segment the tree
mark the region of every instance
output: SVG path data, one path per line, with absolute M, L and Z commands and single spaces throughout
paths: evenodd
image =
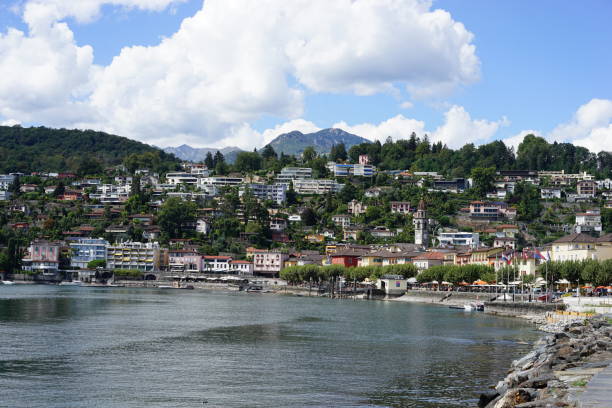
M 357 188 L 350 182 L 347 182 L 342 189 L 338 195 L 338 197 L 342 202 L 347 203 L 352 200 L 356 198 L 357 198 L 358 192 Z
M 473 188 L 476 193 L 481 197 L 485 197 L 487 193 L 493 190 L 496 173 L 495 167 L 489 167 L 485 168 L 477 167 L 472 169 L 471 175 L 474 184 Z
M 517 204 L 518 219 L 522 221 L 532 221 L 538 219 L 543 207 L 540 201 L 540 195 L 537 188 L 529 183 L 520 182 L 516 184 L 515 189 L 512 195 L 509 199 L 509 203 Z
M 215 165 L 214 159 L 212 153 L 209 151 L 208 151 L 205 158 L 204 163 L 208 169 L 214 169 Z
M 163 203 L 158 216 L 158 223 L 162 232 L 169 238 L 182 238 L 188 224 L 195 222 L 197 213 L 197 206 L 194 202 L 188 201 L 184 201 L 176 197 L 169 198 Z
M 309 207 L 307 207 L 302 211 L 301 218 L 303 223 L 307 226 L 312 226 L 316 225 L 317 221 L 317 216 L 313 209 Z
M 261 156 L 264 160 L 277 159 L 277 155 L 273 147 L 269 144 L 268 143 L 261 151 Z
M 343 142 L 342 142 L 337 145 L 333 145 L 330 152 L 330 156 L 331 160 L 336 162 L 339 161 L 346 161 L 348 156 L 347 153 L 345 145 Z
M 223 154 L 218 150 L 217 150 L 214 156 L 214 164 L 215 168 L 219 163 L 225 163 L 225 159 Z
M 236 160 L 234 165 L 237 171 L 243 172 L 247 173 L 256 171 L 262 169 L 262 158 L 258 153 L 254 152 L 241 152 L 237 155 Z
M 93 260 L 89 262 L 88 261 L 87 268 L 90 269 L 105 268 L 106 266 L 106 260 Z
M 65 186 L 63 182 L 61 180 L 56 187 L 53 193 L 54 198 L 55 197 L 58 197 L 64 194 L 65 192 Z
M 302 159 L 304 163 L 307 163 L 313 160 L 317 157 L 317 153 L 313 146 L 307 146 L 302 153 Z

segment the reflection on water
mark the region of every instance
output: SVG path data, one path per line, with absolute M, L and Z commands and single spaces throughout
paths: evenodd
M 457 407 L 474 406 L 478 393 L 503 376 L 512 359 L 525 352 L 539 335 L 520 321 L 458 311 L 431 306 L 385 302 L 340 301 L 327 299 L 216 293 L 197 291 L 161 291 L 145 289 L 105 289 L 70 287 L 13 286 L 0 289 L 0 406 L 59 407 L 192 407 L 205 405 L 209 407 L 377 406 L 400 407 Z

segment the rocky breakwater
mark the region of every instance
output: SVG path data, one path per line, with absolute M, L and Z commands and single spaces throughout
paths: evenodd
M 535 343 L 533 350 L 522 358 L 513 362 L 508 375 L 496 385 L 493 391 L 481 395 L 478 406 L 483 408 L 579 407 L 578 397 L 592 376 L 606 367 L 612 362 L 612 326 L 605 318 L 594 318 L 581 321 L 576 321 L 560 326 L 546 326 L 545 330 L 557 332 L 546 335 Z

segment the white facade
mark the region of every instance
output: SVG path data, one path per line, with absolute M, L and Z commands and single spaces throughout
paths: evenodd
M 238 186 L 244 182 L 244 178 L 234 177 L 229 177 L 220 176 L 216 177 L 207 177 L 199 178 L 198 185 L 202 187 L 209 185 L 210 186 L 220 187 L 233 186 Z
M 247 261 L 243 261 L 238 260 L 234 261 L 230 261 L 230 267 L 233 274 L 235 274 L 245 276 L 252 276 L 253 274 L 253 263 Z
M 203 264 L 202 270 L 207 273 L 231 273 L 231 263 L 232 258 L 228 256 L 204 256 L 202 260 Z
M 437 238 L 440 245 L 457 246 L 469 246 L 476 249 L 479 245 L 479 234 L 472 232 L 440 232 Z
M 352 224 L 351 217 L 348 215 L 339 214 L 341 215 L 336 215 L 332 216 L 332 221 L 337 225 L 344 229 L 351 226 Z
M 166 174 L 166 178 L 168 183 L 174 186 L 183 184 L 192 185 L 197 185 L 200 177 L 198 175 L 185 172 L 174 172 Z
M 325 179 L 305 179 L 303 180 L 295 180 L 293 183 L 295 191 L 299 194 L 319 194 L 336 193 L 341 191 L 344 186 L 344 184 L 337 183 L 335 180 Z
M 541 188 L 540 193 L 542 199 L 553 199 L 555 198 L 560 199 L 561 197 L 561 189 L 555 188 Z
M 312 179 L 312 168 L 288 167 L 284 167 L 281 171 L 277 176 L 277 180 L 286 182 L 299 179 Z
M 245 186 L 245 188 L 242 188 L 239 194 L 242 196 L 245 192 L 248 187 L 252 194 L 256 197 L 261 200 L 271 200 L 275 202 L 279 205 L 283 203 L 286 199 L 287 184 L 280 183 L 270 184 L 253 183 Z
M 7 190 L 11 184 L 15 181 L 16 177 L 15 175 L 10 174 L 8 175 L 0 175 L 0 190 Z
M 574 228 L 576 233 L 587 232 L 591 232 L 591 231 L 600 233 L 602 231 L 602 227 L 601 214 L 599 210 L 588 210 L 583 213 L 577 213 L 575 217 L 576 219 Z

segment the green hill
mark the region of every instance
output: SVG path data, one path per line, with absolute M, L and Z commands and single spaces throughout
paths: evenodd
M 136 141 L 127 138 L 90 130 L 53 129 L 44 127 L 36 127 L 26 128 L 18 126 L 0 126 L 0 173 L 15 172 L 21 172 L 28 173 L 34 171 L 69 172 L 88 174 L 98 173 L 105 168 L 126 162 L 134 166 L 143 166 L 159 171 L 176 168 L 179 161 L 175 156 L 155 147 Z

